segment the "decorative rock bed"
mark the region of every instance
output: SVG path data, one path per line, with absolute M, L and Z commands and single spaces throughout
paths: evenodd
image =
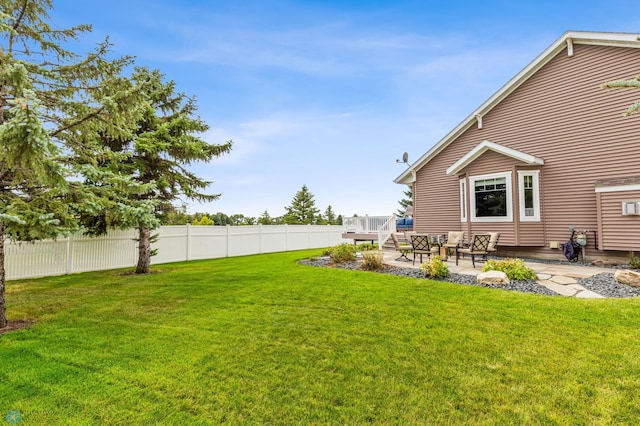
M 403 276 L 469 285 L 539 294 L 554 296 L 559 295 L 532 280 L 513 280 L 507 284 L 478 283 L 474 275 L 452 273 L 447 278 L 441 279 L 427 278 L 419 269 L 390 266 L 377 272 Z M 635 287 L 617 282 L 613 273 L 601 273 L 588 278 L 576 278 L 577 283 L 589 290 L 609 298 L 627 298 L 640 296 L 640 287 Z M 361 262 L 356 261 L 339 264 L 333 264 L 329 258 L 320 258 L 312 260 L 301 260 L 300 264 L 323 267 L 333 267 L 354 270 L 361 270 Z

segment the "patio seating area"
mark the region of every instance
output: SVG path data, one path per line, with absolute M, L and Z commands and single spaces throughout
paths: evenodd
M 473 236 L 470 242 L 464 242 L 464 232 L 452 231 L 445 234 L 420 234 L 414 231 L 408 231 L 401 234 L 394 233 L 390 235 L 396 251 L 402 253 L 398 260 L 410 260 L 406 254 L 413 253 L 413 265 L 418 255 L 421 263 L 423 262 L 423 256 L 439 255 L 441 259 L 446 260 L 451 256 L 455 256 L 457 266 L 460 256 L 470 255 L 473 267 L 475 267 L 476 257 L 486 261 L 488 255 L 496 252 L 500 235 L 499 233 L 478 234 Z M 403 235 L 402 242 L 397 235 Z
M 586 289 L 578 284 L 576 278 L 588 278 L 601 273 L 611 273 L 611 269 L 590 266 L 574 265 L 565 265 L 526 261 L 525 264 L 534 270 L 538 276 L 538 283 L 560 295 L 569 297 L 586 298 L 603 298 L 603 296 L 592 291 Z M 475 267 L 470 257 L 459 257 L 457 263 L 450 261 L 447 262 L 448 269 L 452 273 L 470 275 L 476 276 L 482 272 L 481 268 Z M 384 263 L 388 265 L 407 268 L 420 268 L 420 263 L 414 264 L 405 260 L 395 260 L 393 252 L 385 251 L 384 258 Z

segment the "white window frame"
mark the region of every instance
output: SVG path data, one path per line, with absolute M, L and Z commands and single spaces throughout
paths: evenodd
M 499 173 L 475 176 L 470 176 L 468 186 L 469 190 L 470 220 L 472 222 L 513 222 L 513 212 L 512 189 L 512 176 L 511 172 L 506 172 L 504 173 Z M 494 178 L 505 178 L 506 188 L 506 216 L 500 217 L 476 217 L 475 194 L 475 182 L 479 180 L 492 179 Z
M 466 211 L 467 213 L 466 183 L 466 179 L 465 178 L 461 179 L 460 179 L 459 183 L 460 187 L 460 208 L 461 214 L 460 218 L 461 222 L 467 222 Z
M 518 173 L 519 211 L 520 222 L 541 222 L 539 187 L 539 170 L 519 170 Z M 534 216 L 525 216 L 525 198 L 524 177 L 526 176 L 533 176 L 533 192 L 534 212 Z

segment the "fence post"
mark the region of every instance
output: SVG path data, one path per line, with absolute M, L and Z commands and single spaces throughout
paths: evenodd
M 285 228 L 285 251 L 288 251 L 288 244 L 289 240 L 288 235 L 288 224 L 284 224 Z
M 188 261 L 190 260 L 191 246 L 191 228 L 190 223 L 186 223 L 186 260 Z
M 258 224 L 259 238 L 259 254 L 262 254 L 263 252 L 263 231 L 262 224 Z
M 227 224 L 226 227 L 226 257 L 229 257 L 230 247 L 230 224 Z
M 67 257 L 66 262 L 66 273 L 69 274 L 73 273 L 73 265 L 71 241 L 71 236 L 70 234 L 67 238 L 66 257 Z

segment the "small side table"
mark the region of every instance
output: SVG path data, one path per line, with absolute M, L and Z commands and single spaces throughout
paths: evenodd
M 448 258 L 448 250 L 446 247 L 442 246 L 440 246 L 440 258 L 444 261 L 446 261 Z

